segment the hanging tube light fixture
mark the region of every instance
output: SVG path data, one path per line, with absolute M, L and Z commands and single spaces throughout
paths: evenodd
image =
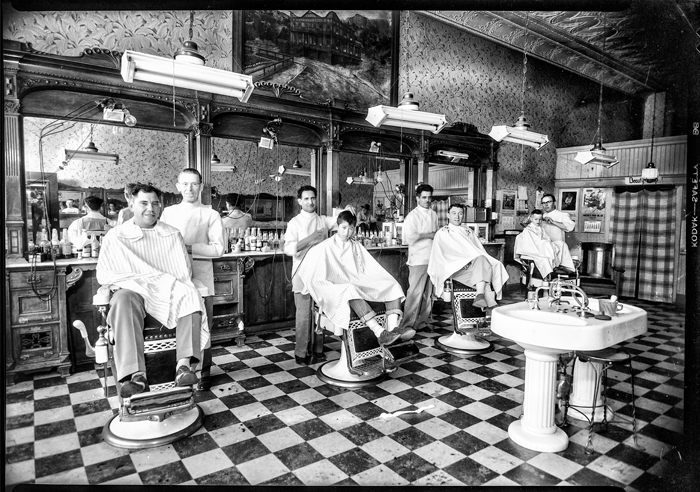
M 386 126 L 391 126 L 431 131 L 434 135 L 438 133 L 448 124 L 445 115 L 433 113 L 423 112 L 418 110 L 419 104 L 414 98 L 412 93 L 407 92 L 403 97 L 401 102 L 397 108 L 380 105 L 369 108 L 366 120 L 375 127 Z
M 532 147 L 539 150 L 547 144 L 549 140 L 547 135 L 529 131 L 530 126 L 527 122 L 524 110 L 524 103 L 526 82 L 527 64 L 527 37 L 529 26 L 529 11 L 526 18 L 525 36 L 523 43 L 523 65 L 521 91 L 521 112 L 517 121 L 514 126 L 498 125 L 494 125 L 490 131 L 489 136 L 498 142 L 504 141 Z

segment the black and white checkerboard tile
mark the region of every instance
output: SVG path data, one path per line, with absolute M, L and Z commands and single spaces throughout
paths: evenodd
M 594 433 L 592 455 L 584 454 L 587 433 L 584 422 L 573 420 L 566 430 L 571 439 L 567 449 L 559 453 L 539 453 L 517 446 L 508 437 L 507 426 L 520 416 L 524 384 L 524 357 L 522 349 L 510 341 L 491 336 L 495 351 L 471 357 L 447 354 L 433 346 L 436 338 L 452 331 L 452 313 L 437 303 L 432 332 L 418 333 L 419 358 L 402 366 L 382 383 L 369 389 L 342 390 L 323 383 L 315 377 L 315 367 L 298 366 L 293 359 L 294 337 L 292 329 L 248 339 L 245 347 L 214 346 L 213 387 L 196 397 L 206 416 L 203 428 L 190 437 L 171 445 L 136 451 L 119 450 L 102 442 L 102 427 L 118 406 L 113 380 L 105 399 L 97 370 L 77 373 L 63 379 L 54 374 L 33 376 L 7 389 L 5 483 L 110 484 L 372 485 L 611 485 L 641 491 L 660 489 L 681 465 L 678 449 L 683 434 L 684 314 L 673 306 L 632 301 L 648 311 L 648 333 L 622 344 L 634 357 L 638 445 L 634 444 L 630 425 L 621 421 Z M 631 416 L 629 373 L 610 370 L 609 403 L 621 416 Z M 327 336 L 326 350 L 330 359 L 339 357 L 340 340 Z M 505 303 L 523 299 L 519 293 L 504 299 Z M 398 410 L 422 411 L 386 417 Z

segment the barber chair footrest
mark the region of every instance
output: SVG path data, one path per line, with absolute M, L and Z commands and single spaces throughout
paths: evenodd
M 460 334 L 455 332 L 450 335 L 446 335 L 439 338 L 435 341 L 435 346 L 449 353 L 461 355 L 473 355 L 486 353 L 493 351 L 493 344 L 490 342 L 478 336 L 473 332 L 466 334 Z
M 186 412 L 195 407 L 194 393 L 191 387 L 174 387 L 160 391 L 151 391 L 135 395 L 129 398 L 125 398 L 121 406 L 120 417 L 123 422 L 133 422 L 146 420 L 159 422 L 178 414 Z
M 119 415 L 113 416 L 103 429 L 102 436 L 105 442 L 115 447 L 127 449 L 143 449 L 167 445 L 180 440 L 195 433 L 202 426 L 204 419 L 204 413 L 199 406 L 195 406 L 187 411 L 171 416 L 164 421 L 157 421 L 145 420 L 128 422 L 121 419 Z

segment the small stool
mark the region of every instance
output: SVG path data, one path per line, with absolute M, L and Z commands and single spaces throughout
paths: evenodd
M 632 357 L 627 351 L 608 348 L 603 350 L 593 351 L 586 351 L 576 352 L 577 358 L 582 362 L 590 362 L 595 374 L 595 382 L 592 401 L 590 418 L 584 415 L 589 424 L 587 443 L 585 449 L 586 454 L 591 454 L 592 434 L 596 411 L 601 405 L 597 405 L 598 396 L 602 383 L 602 406 L 603 418 L 601 423 L 607 428 L 608 421 L 607 416 L 608 410 L 606 397 L 607 395 L 607 372 L 609 368 L 616 366 L 621 366 L 629 368 L 632 399 L 632 429 L 634 442 L 637 446 L 636 417 L 636 411 L 634 385 L 634 375 L 632 365 Z M 597 363 L 601 366 L 600 370 L 597 369 Z M 616 413 L 611 410 L 612 414 Z
M 490 317 L 480 307 L 474 307 L 472 303 L 476 297 L 476 291 L 469 287 L 449 278 L 445 284 L 446 288 L 445 293 L 450 292 L 453 312 L 454 333 L 440 337 L 435 342 L 435 346 L 449 353 L 461 355 L 471 355 L 487 353 L 493 350 L 493 344 L 477 334 L 490 334 Z
M 376 336 L 366 324 L 351 310 L 350 322 L 347 328 L 343 330 L 341 337 L 341 353 L 339 359 L 326 362 L 318 368 L 316 374 L 319 380 L 331 385 L 348 388 L 357 388 L 373 386 L 383 381 L 389 372 L 393 372 L 402 363 L 416 358 L 419 352 L 414 342 L 410 340 L 393 344 L 389 346 L 380 346 Z M 369 302 L 370 305 L 377 315 L 375 319 L 380 325 L 385 326 L 385 304 Z M 318 305 L 314 302 L 314 322 L 317 327 L 327 326 L 331 322 L 319 310 Z

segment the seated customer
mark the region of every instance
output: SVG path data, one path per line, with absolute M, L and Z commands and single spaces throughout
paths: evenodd
M 162 208 L 159 190 L 147 184 L 138 184 L 134 186 L 132 207 L 135 217 L 105 234 L 96 270 L 98 282 L 114 291 L 107 320 L 114 333 L 114 359 L 117 375 L 121 383 L 120 394 L 124 398 L 149 390 L 144 357 L 144 318 L 147 312 L 168 329 L 177 329 L 176 346 L 176 386 L 189 386 L 197 383 L 199 378 L 190 370 L 190 364 L 202 360 L 202 349 L 210 340 L 203 300 L 191 279 L 192 270 L 185 243 L 178 229 L 157 220 Z
M 541 210 L 535 208 L 530 215 L 528 224 L 522 232 L 516 236 L 514 248 L 514 259 L 522 263 L 521 259 L 532 260 L 540 273 L 545 280 L 552 272 L 557 267 L 561 264 L 561 250 L 551 239 L 541 226 L 543 218 Z
M 502 263 L 488 254 L 480 240 L 472 230 L 461 226 L 464 215 L 464 207 L 459 204 L 452 204 L 448 211 L 449 224 L 439 229 L 435 235 L 428 265 L 428 273 L 435 288 L 437 297 L 442 295 L 445 281 L 449 278 L 476 290 L 477 295 L 472 304 L 483 309 L 497 306 L 497 304 L 491 295 L 487 295 L 487 284 L 496 292 L 495 298 L 501 299 L 502 289 L 508 278 L 507 272 Z
M 400 285 L 367 251 L 362 245 L 351 239 L 355 233 L 356 217 L 351 211 L 341 211 L 337 219 L 338 233 L 309 249 L 296 272 L 303 284 L 302 293 L 311 295 L 321 310 L 338 329 L 348 327 L 350 320 L 350 308 L 373 331 L 381 345 L 388 345 L 396 341 L 402 334 L 396 330 L 402 314 L 401 303 L 405 297 Z M 386 302 L 386 330 L 375 320 L 376 314 L 366 301 Z
M 107 231 L 111 228 L 106 217 L 103 216 L 99 211 L 103 204 L 103 200 L 96 196 L 87 196 L 84 201 L 84 207 L 86 211 L 86 215 L 72 222 L 68 228 L 68 234 L 71 242 L 81 249 L 89 240 L 89 234 L 98 232 L 103 233 Z

